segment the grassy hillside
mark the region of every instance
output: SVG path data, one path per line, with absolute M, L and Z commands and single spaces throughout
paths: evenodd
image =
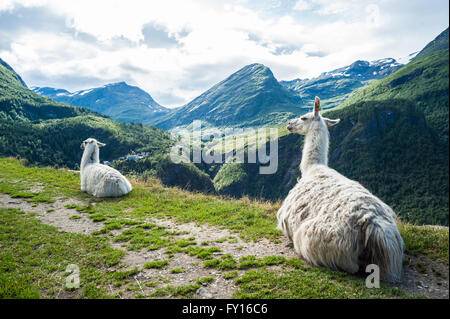
M 5 72 L 4 70 L 0 69 L 0 73 L 2 77 L 5 76 L 6 76 L 10 77 L 10 81 L 11 81 L 11 77 L 13 78 L 12 80 L 13 82 L 17 82 L 18 81 L 23 87 L 27 87 L 26 83 L 24 82 L 20 76 L 16 73 L 15 72 L 10 65 L 0 58 L 0 65 L 6 69 L 7 70 L 12 72 Z
M 449 53 L 448 48 L 445 50 L 439 50 L 415 59 L 405 66 L 384 79 L 378 81 L 366 88 L 359 90 L 344 103 L 341 107 L 345 107 L 349 105 L 363 101 L 374 101 L 394 99 L 406 99 L 415 102 L 418 107 L 422 109 L 429 125 L 435 129 L 443 137 L 448 139 L 449 97 Z
M 442 50 L 448 50 L 449 48 L 449 28 L 448 28 L 442 32 L 435 39 L 429 43 L 419 52 L 415 58 L 416 59 L 418 59 L 429 55 L 435 52 Z
M 216 190 L 219 194 L 234 196 L 238 197 L 243 196 L 248 196 L 265 200 L 270 200 L 275 201 L 284 199 L 288 192 L 295 184 L 298 176 L 300 178 L 299 165 L 301 153 L 302 141 L 299 135 L 290 134 L 284 129 L 280 127 L 278 145 L 278 170 L 273 174 L 263 175 L 259 173 L 260 163 L 238 163 L 224 164 L 212 171 L 214 179 L 213 179 Z M 269 143 L 267 143 L 267 149 L 269 149 Z M 247 157 L 247 147 L 245 156 Z
M 318 267 L 310 267 L 297 258 L 287 258 L 279 254 L 261 258 L 245 254 L 238 257 L 227 254 L 220 254 L 221 249 L 216 246 L 225 241 L 236 242 L 237 237 L 256 243 L 265 240 L 276 244 L 282 237 L 275 224 L 276 205 L 245 200 L 228 200 L 209 195 L 196 194 L 173 188 L 163 187 L 157 180 L 150 180 L 146 183 L 133 183 L 134 189 L 128 196 L 115 199 L 95 199 L 79 191 L 79 176 L 67 170 L 47 168 L 25 167 L 16 159 L 0 158 L 0 193 L 7 194 L 17 200 L 25 198 L 33 207 L 69 198 L 86 202 L 87 206 L 67 205 L 77 219 L 86 218 L 104 226 L 100 230 L 88 235 L 63 232 L 37 221 L 35 214 L 14 209 L 0 208 L 0 298 L 55 298 L 63 296 L 70 298 L 120 298 L 126 295 L 136 298 L 149 297 L 194 298 L 196 289 L 218 280 L 231 280 L 236 287 L 233 298 L 405 298 L 405 293 L 400 289 L 391 287 L 382 283 L 381 289 L 365 289 L 365 277 L 355 276 Z M 407 254 L 427 258 L 448 265 L 448 230 L 436 230 L 401 224 L 400 230 L 405 240 Z M 175 260 L 185 255 L 196 258 L 199 271 L 206 269 L 214 270 L 214 275 L 195 279 L 181 285 L 170 281 L 183 276 L 183 268 L 171 271 L 170 278 L 150 277 L 136 282 L 135 276 L 143 273 L 148 269 L 155 268 L 163 270 Z M 193 222 L 206 227 L 218 227 L 232 231 L 235 236 L 214 242 L 198 242 L 199 233 L 186 239 L 181 232 L 171 232 L 159 223 L 167 220 L 179 223 Z M 125 266 L 124 255 L 134 252 L 144 252 L 159 251 L 159 258 L 133 268 Z M 71 262 L 80 266 L 81 288 L 74 290 L 64 288 L 66 267 Z M 112 243 L 122 243 L 122 249 L 111 248 Z M 58 217 L 58 210 L 47 212 Z
M 82 141 L 87 138 L 94 137 L 108 145 L 101 150 L 101 160 L 112 160 L 134 151 L 148 151 L 157 154 L 165 151 L 171 143 L 169 134 L 154 127 L 146 127 L 139 124 L 126 124 L 114 121 L 110 119 L 93 115 L 86 115 L 59 119 L 42 121 L 37 123 L 32 123 L 24 121 L 0 121 L 0 153 L 4 156 L 18 156 L 26 159 L 32 164 L 62 166 L 73 168 L 78 168 L 82 153 L 80 146 Z
M 403 220 L 411 222 L 448 225 L 448 194 L 449 190 L 448 179 L 448 164 L 449 154 L 447 144 L 439 138 L 433 128 L 429 126 L 421 109 L 409 100 L 391 99 L 386 101 L 372 101 L 356 103 L 339 110 L 328 111 L 325 115 L 331 118 L 341 118 L 341 123 L 330 130 L 330 166 L 346 176 L 359 181 L 380 198 L 393 207 Z
M 215 193 L 214 186 L 208 174 L 202 171 L 193 164 L 191 163 L 173 163 L 168 154 L 158 154 L 147 158 L 134 161 L 121 160 L 114 163 L 113 166 L 121 172 L 132 175 L 137 179 L 146 181 L 150 178 L 159 178 L 163 184 L 169 186 L 177 186 L 184 189 L 195 191 L 199 191 L 207 193 Z

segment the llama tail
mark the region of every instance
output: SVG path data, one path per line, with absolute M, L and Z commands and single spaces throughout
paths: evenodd
M 130 183 L 127 179 L 123 177 L 123 178 L 113 180 L 108 183 L 107 191 L 104 193 L 108 194 L 107 197 L 119 197 L 127 194 L 132 191 L 132 187 Z
M 120 194 L 124 195 L 130 193 L 132 189 L 131 183 L 125 178 L 119 183 L 119 184 Z
M 377 265 L 380 270 L 381 279 L 390 282 L 400 282 L 402 278 L 402 269 L 404 244 L 400 234 L 395 224 L 382 220 L 375 220 L 367 226 L 365 240 L 366 262 Z

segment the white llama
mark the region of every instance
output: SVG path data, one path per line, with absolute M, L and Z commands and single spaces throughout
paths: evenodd
M 96 197 L 118 197 L 128 194 L 132 189 L 130 182 L 119 172 L 113 168 L 99 163 L 99 148 L 106 145 L 93 138 L 87 138 L 81 145 L 81 149 L 84 150 L 80 165 L 81 185 L 81 190 L 90 194 Z
M 320 101 L 316 96 L 314 111 L 289 122 L 287 129 L 305 136 L 302 158 L 300 166 L 302 177 L 287 196 L 277 214 L 278 227 L 293 243 L 295 250 L 301 258 L 315 266 L 322 266 L 354 273 L 369 264 L 376 264 L 380 270 L 381 279 L 392 282 L 400 282 L 402 275 L 402 263 L 404 244 L 395 222 L 396 215 L 391 208 L 357 182 L 349 179 L 328 167 L 329 132 L 327 126 L 337 125 L 341 120 L 332 120 L 319 115 Z

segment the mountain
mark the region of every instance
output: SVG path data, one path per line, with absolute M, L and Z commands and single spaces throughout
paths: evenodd
M 295 95 L 278 83 L 270 69 L 261 64 L 252 64 L 242 68 L 208 90 L 187 104 L 155 122 L 156 126 L 167 129 L 191 124 L 193 120 L 201 120 L 210 125 L 219 126 L 237 126 L 242 127 L 264 125 L 284 121 L 288 118 L 306 112 L 300 106 L 301 98 Z
M 39 94 L 47 96 L 57 101 L 87 108 L 93 111 L 107 115 L 116 120 L 128 123 L 132 122 L 137 123 L 148 124 L 157 118 L 169 112 L 168 109 L 160 105 L 146 92 L 135 86 L 130 86 L 124 82 L 120 82 L 94 88 L 78 91 L 73 93 L 63 89 L 58 89 L 47 87 L 33 87 L 32 90 Z
M 0 68 L 0 119 L 6 121 L 31 121 L 44 120 L 65 117 L 74 117 L 93 113 L 86 109 L 63 104 L 57 102 L 47 97 L 39 95 L 28 89 L 19 76 L 11 67 L 2 61 Z
M 429 45 L 409 63 L 383 79 L 377 80 L 353 94 L 342 106 L 324 112 L 324 116 L 341 119 L 341 123 L 330 129 L 330 142 L 329 165 L 344 175 L 359 182 L 392 207 L 402 220 L 423 224 L 449 224 L 448 203 L 449 186 L 448 109 L 449 87 L 448 72 L 449 48 L 431 51 Z M 262 175 L 258 173 L 259 164 L 226 164 L 204 171 L 211 171 L 215 187 L 219 194 L 235 196 L 239 197 L 243 195 L 264 199 L 279 200 L 284 198 L 300 176 L 299 166 L 301 159 L 302 136 L 289 133 L 282 129 L 278 144 L 278 171 L 272 175 Z
M 335 107 L 345 100 L 352 93 L 357 89 L 367 85 L 370 80 L 381 79 L 401 68 L 403 64 L 398 63 L 394 58 L 387 58 L 369 62 L 360 60 L 356 61 L 350 65 L 331 71 L 322 73 L 320 76 L 310 79 L 297 79 L 290 81 L 281 81 L 280 83 L 291 91 L 297 94 L 305 101 L 310 101 L 316 96 L 320 96 L 327 106 L 327 108 Z
M 0 57 L 0 65 L 4 67 L 7 70 L 11 72 L 2 72 L 2 76 L 11 76 L 20 83 L 23 87 L 27 88 L 27 86 L 26 84 L 18 74 L 14 71 L 12 67 L 3 60 Z
M 340 107 L 344 107 L 362 101 L 373 101 L 395 99 L 406 99 L 415 102 L 424 113 L 429 125 L 433 127 L 436 131 L 443 139 L 448 140 L 449 98 L 449 55 L 448 38 L 449 34 L 447 29 L 420 51 L 414 59 L 396 72 L 381 80 L 365 88 L 356 92 Z
M 424 57 L 433 53 L 437 51 L 444 50 L 448 50 L 449 46 L 449 28 L 447 28 L 447 29 L 440 33 L 434 40 L 429 43 L 417 54 L 416 58 L 419 58 Z
M 101 160 L 111 160 L 127 154 L 132 151 L 147 151 L 153 153 L 160 153 L 165 151 L 171 143 L 169 134 L 154 127 L 146 127 L 140 124 L 129 124 L 121 123 L 84 108 L 57 102 L 48 97 L 37 94 L 24 86 L 18 74 L 10 67 L 2 63 L 0 69 L 0 156 L 13 156 L 25 158 L 31 163 L 43 165 L 64 166 L 77 169 L 81 157 L 80 142 L 89 137 L 95 137 L 108 145 L 102 149 Z

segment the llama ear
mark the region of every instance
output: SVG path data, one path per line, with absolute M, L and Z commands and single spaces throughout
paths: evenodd
M 99 142 L 97 142 L 98 147 L 102 147 L 106 146 L 106 144 Z
M 314 115 L 317 117 L 319 114 L 320 108 L 321 110 L 320 105 L 320 98 L 316 96 L 315 99 L 314 111 Z
M 326 118 L 323 118 L 328 127 L 334 126 L 335 125 L 339 123 L 340 121 L 340 119 L 336 119 L 334 120 Z

